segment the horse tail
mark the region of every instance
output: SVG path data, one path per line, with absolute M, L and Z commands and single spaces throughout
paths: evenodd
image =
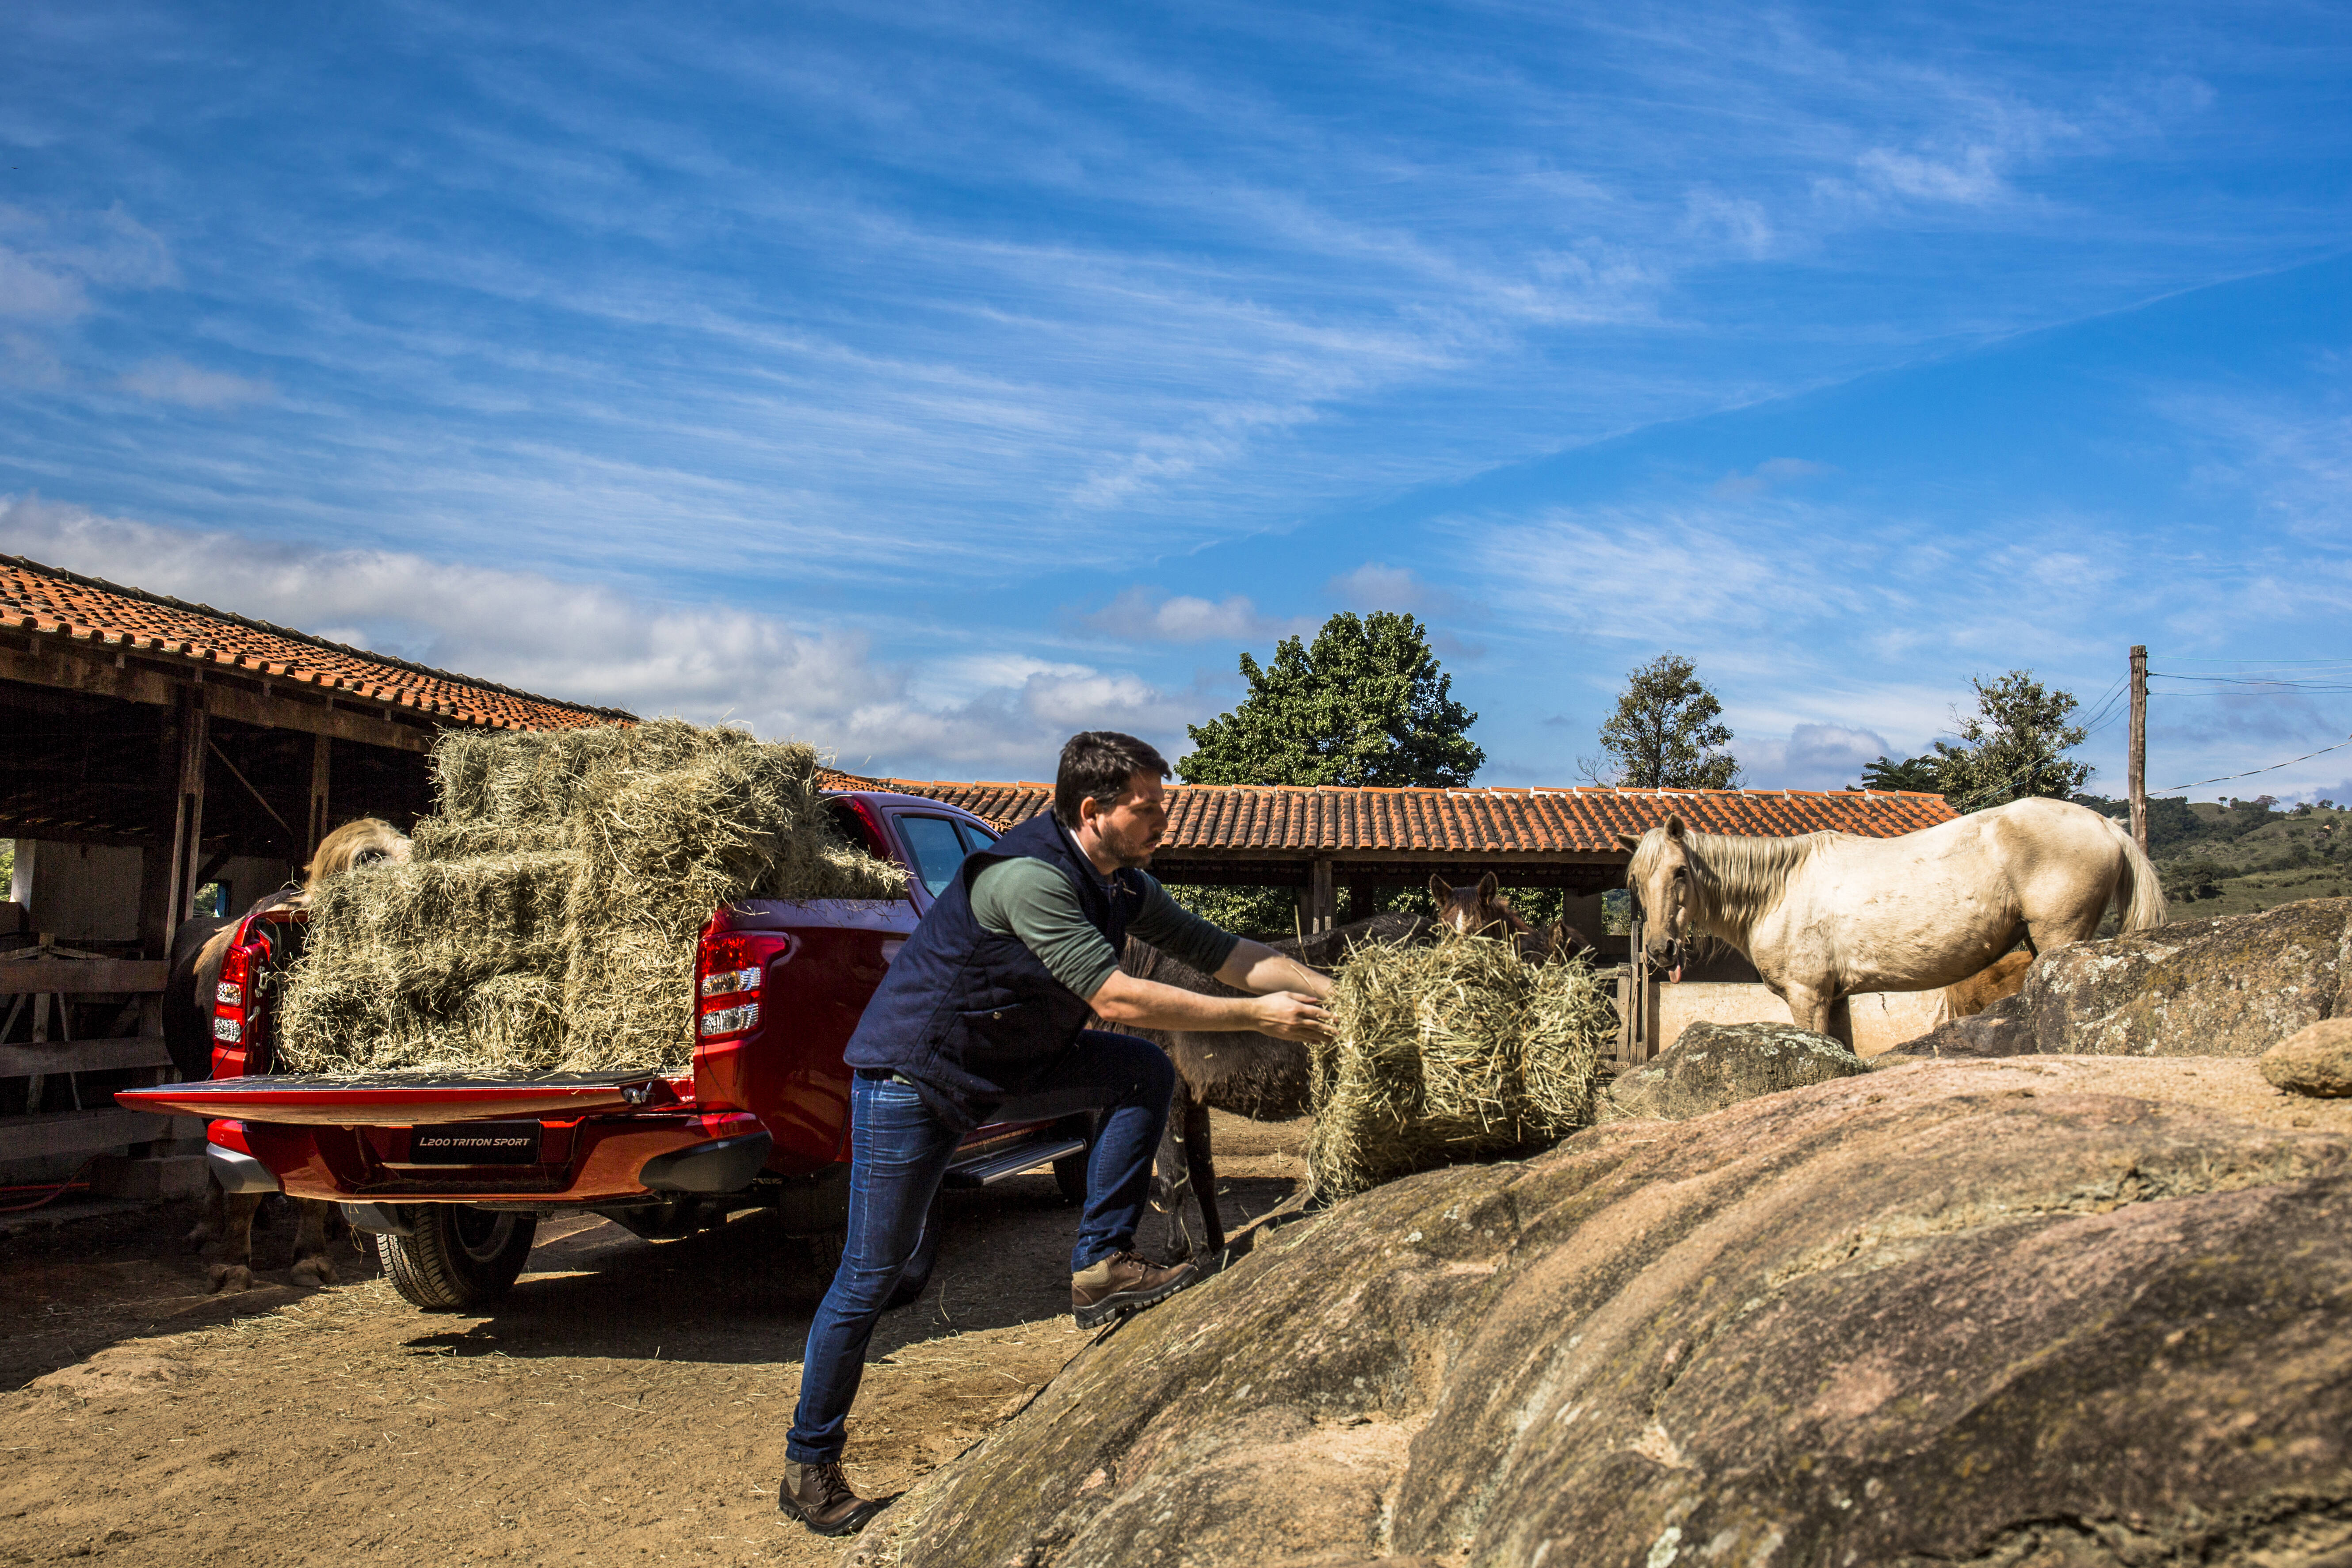
M 2116 843 L 2124 860 L 2124 870 L 2111 897 L 2123 931 L 2131 931 L 2163 924 L 2168 917 L 2168 905 L 2157 870 L 2133 837 L 2129 830 L 2112 818 L 2101 818 Z

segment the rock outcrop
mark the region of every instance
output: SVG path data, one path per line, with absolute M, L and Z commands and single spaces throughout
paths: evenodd
M 1156 1563 L 1589 1565 L 2337 1563 L 2352 1552 L 2352 1133 L 2291 1130 L 2095 1088 L 2102 1062 L 1915 1062 L 1745 1103 L 1688 1122 L 1623 1121 L 1586 1131 L 1533 1162 L 1448 1169 L 1401 1180 L 1274 1233 L 1222 1275 L 1134 1319 L 1076 1361 L 1025 1409 L 878 1521 L 849 1561 L 926 1568 L 1088 1568 Z M 2192 1064 L 2243 1079 L 2267 1098 L 2250 1062 Z
M 2352 1098 L 2352 1019 L 2336 1018 L 2312 1025 L 2264 1052 L 2258 1064 L 2265 1079 L 2273 1085 L 2294 1093 L 2321 1098 Z
M 1703 1021 L 1689 1025 L 1672 1047 L 1649 1062 L 1622 1073 L 1610 1091 L 1610 1111 L 1617 1115 L 1677 1120 L 1706 1114 L 1758 1096 L 1866 1072 L 1869 1068 L 1848 1047 L 1832 1037 L 1789 1025 L 1767 1023 L 1716 1024 Z
M 2256 913 L 2171 924 L 2055 950 L 2032 963 L 2021 991 L 1974 1016 L 1949 1024 L 1901 1047 L 1908 1055 L 1978 1058 L 2036 1053 L 2254 1057 L 2314 1023 L 2352 1014 L 2352 900 L 2314 900 Z

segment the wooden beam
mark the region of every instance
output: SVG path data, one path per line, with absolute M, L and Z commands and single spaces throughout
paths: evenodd
M 314 734 L 309 773 L 305 834 L 299 847 L 299 859 L 295 868 L 297 876 L 303 874 L 329 829 L 331 762 L 333 737 L 324 733 Z
M 399 710 L 370 701 L 364 713 L 343 705 L 331 692 L 227 674 L 225 669 L 194 659 L 173 662 L 168 655 L 126 654 L 111 646 L 83 643 L 48 634 L 32 634 L 30 647 L 22 650 L 0 643 L 0 679 L 156 706 L 175 706 L 179 689 L 200 684 L 207 690 L 207 707 L 215 717 L 267 728 L 300 731 L 406 752 L 428 751 L 439 723 L 424 713 L 406 722 L 380 716 Z
M 202 858 L 202 838 L 208 741 L 208 717 L 200 688 L 184 688 L 178 715 L 178 747 L 177 792 L 173 813 L 173 846 L 163 935 L 166 952 L 178 926 L 191 917 Z
M 96 1152 L 160 1140 L 169 1136 L 174 1118 L 114 1108 L 0 1119 L 0 1162 Z
M 0 1078 L 168 1067 L 173 1065 L 164 1041 L 159 1037 L 131 1037 L 37 1046 L 0 1044 Z
M 103 959 L 90 960 L 0 960 L 0 995 L 32 994 L 86 994 L 161 993 L 165 984 L 169 964 L 165 961 Z
M 1310 877 L 1309 894 L 1311 902 L 1310 921 L 1307 929 L 1309 935 L 1326 933 L 1337 928 L 1337 907 L 1332 860 L 1328 856 L 1318 856 L 1313 862 Z

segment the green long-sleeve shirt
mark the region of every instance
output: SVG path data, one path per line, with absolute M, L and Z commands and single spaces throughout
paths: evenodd
M 1062 984 L 1081 998 L 1091 998 L 1118 965 L 1118 955 L 1086 916 L 1076 889 L 1063 872 L 1045 860 L 1024 857 L 995 862 L 980 872 L 971 884 L 971 906 L 984 930 L 1018 938 Z M 1217 973 L 1240 940 L 1174 902 L 1162 887 L 1147 874 L 1144 901 L 1128 927 L 1129 933 L 1209 974 Z

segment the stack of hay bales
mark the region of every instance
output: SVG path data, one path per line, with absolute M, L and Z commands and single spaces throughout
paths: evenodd
M 1331 1002 L 1336 1037 L 1312 1050 L 1312 1090 L 1316 1121 L 1307 1153 L 1309 1185 L 1318 1199 L 1339 1199 L 1423 1169 L 1543 1147 L 1593 1121 L 1599 1067 L 1618 1026 L 1613 1001 L 1587 963 L 1529 964 L 1507 941 L 1454 935 L 1430 948 L 1375 943 L 1357 948 L 1339 972 Z
M 814 748 L 665 719 L 640 725 L 518 733 L 445 732 L 432 755 L 439 811 L 417 824 L 411 862 L 364 867 L 323 883 L 313 900 L 306 952 L 289 974 L 278 1012 L 277 1067 L 291 1073 L 554 1073 L 686 1067 L 695 1041 L 691 979 L 698 930 L 719 905 L 751 899 L 903 898 L 904 872 L 845 843 L 824 814 Z

